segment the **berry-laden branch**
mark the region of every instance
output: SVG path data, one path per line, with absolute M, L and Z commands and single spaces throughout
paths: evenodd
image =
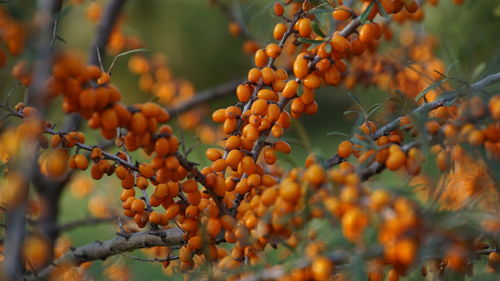
M 413 110 L 404 116 L 399 117 L 391 121 L 378 129 L 370 135 L 373 140 L 376 140 L 391 133 L 393 131 L 400 128 L 402 119 L 406 116 L 411 115 L 418 115 L 426 113 L 434 109 L 441 107 L 454 100 L 461 95 L 463 89 L 467 90 L 471 93 L 482 91 L 485 88 L 496 83 L 500 82 L 500 73 L 494 73 L 476 82 L 466 86 L 464 88 L 445 92 L 435 100 L 431 102 L 424 103 Z M 337 154 L 326 160 L 327 167 L 330 168 L 339 164 L 345 160 L 338 154 Z M 364 175 L 367 177 L 371 176 L 371 172 Z M 372 168 L 371 171 L 380 170 L 376 169 Z
M 177 228 L 171 228 L 171 229 L 148 231 L 126 234 L 119 233 L 117 237 L 113 239 L 104 241 L 99 241 L 80 247 L 72 249 L 65 254 L 60 258 L 47 267 L 35 273 L 24 275 L 20 280 L 36 280 L 47 277 L 56 267 L 64 265 L 78 265 L 85 262 L 97 260 L 103 260 L 111 256 L 122 253 L 144 248 L 148 248 L 158 246 L 175 246 L 183 243 L 183 232 Z

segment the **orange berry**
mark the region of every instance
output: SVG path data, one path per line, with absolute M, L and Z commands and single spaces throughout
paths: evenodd
M 273 38 L 276 40 L 281 40 L 283 36 L 286 32 L 287 28 L 285 24 L 281 23 L 279 23 L 275 25 L 273 32 Z
M 312 24 L 310 19 L 308 18 L 301 18 L 297 23 L 299 33 L 301 37 L 308 37 L 311 35 L 312 31 Z
M 296 58 L 293 64 L 293 72 L 296 77 L 300 79 L 303 79 L 308 73 L 309 72 L 308 67 L 308 63 L 306 59 L 302 58 Z
M 370 43 L 374 38 L 375 32 L 372 25 L 370 24 L 364 24 L 361 28 L 359 34 L 359 40 L 364 43 Z
M 343 158 L 347 158 L 351 155 L 353 146 L 352 142 L 348 141 L 343 141 L 339 144 L 338 148 L 338 152 L 339 157 Z
M 208 233 L 211 237 L 215 237 L 220 233 L 222 225 L 220 220 L 216 218 L 209 218 L 207 222 L 206 229 L 207 235 Z
M 350 44 L 349 40 L 344 37 L 340 35 L 334 35 L 331 40 L 332 47 L 336 50 L 340 52 L 343 52 L 349 49 L 350 45 Z
M 311 269 L 313 277 L 315 281 L 323 281 L 330 280 L 333 274 L 333 263 L 326 257 L 316 257 L 312 262 Z
M 264 67 L 267 63 L 269 58 L 268 57 L 265 51 L 261 49 L 260 49 L 255 53 L 254 62 L 257 67 Z
M 406 157 L 405 153 L 399 150 L 393 152 L 392 151 L 387 159 L 385 164 L 388 169 L 393 171 L 397 170 L 403 166 L 406 161 Z
M 277 45 L 279 44 L 272 43 L 267 45 L 265 51 L 267 56 L 271 58 L 276 58 L 280 55 L 281 51 L 281 48 Z
M 276 150 L 285 154 L 287 154 L 291 152 L 291 147 L 287 142 L 281 141 L 277 141 L 273 146 Z
M 336 8 L 335 9 L 332 13 L 332 16 L 335 20 L 340 21 L 344 21 L 350 18 L 351 16 L 351 10 L 349 7 L 345 6 L 340 6 Z
M 252 90 L 250 85 L 242 84 L 241 84 L 237 86 L 236 93 L 237 97 L 240 102 L 247 102 L 250 98 L 252 94 Z
M 217 109 L 219 110 L 214 111 L 212 115 L 212 120 L 217 123 L 221 123 L 225 121 L 226 119 L 225 109 Z

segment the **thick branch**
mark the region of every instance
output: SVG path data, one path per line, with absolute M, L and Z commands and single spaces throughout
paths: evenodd
M 243 79 L 236 79 L 221 84 L 211 88 L 202 91 L 196 94 L 190 99 L 174 107 L 166 109 L 172 116 L 183 113 L 192 109 L 193 109 L 202 104 L 219 98 L 228 96 L 232 94 L 237 85 L 243 82 Z
M 97 29 L 97 35 L 93 43 L 90 48 L 89 64 L 95 65 L 99 65 L 99 57 L 103 57 L 106 46 L 111 32 L 125 3 L 125 0 L 110 0 L 109 4 L 106 7 L 102 18 Z
M 120 235 L 113 239 L 104 241 L 98 241 L 81 247 L 75 248 L 69 251 L 64 255 L 49 266 L 34 274 L 25 275 L 21 280 L 35 280 L 46 277 L 55 267 L 66 264 L 78 265 L 85 262 L 97 260 L 104 260 L 109 257 L 118 254 L 138 249 L 147 248 L 158 246 L 175 246 L 183 243 L 183 232 L 176 227 L 171 229 L 133 233 L 128 235 Z

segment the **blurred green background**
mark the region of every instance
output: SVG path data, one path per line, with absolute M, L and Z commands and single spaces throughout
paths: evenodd
M 190 80 L 198 91 L 235 78 L 245 77 L 248 69 L 252 67 L 252 57 L 242 52 L 243 39 L 230 36 L 227 30 L 227 20 L 218 9 L 208 7 L 208 0 L 128 0 L 126 6 L 126 23 L 123 28 L 126 33 L 136 35 L 143 39 L 147 48 L 154 52 L 163 52 L 168 58 L 168 64 L 174 75 Z M 438 7 L 425 7 L 426 18 L 417 28 L 433 35 L 440 41 L 436 56 L 444 61 L 446 65 L 451 65 L 450 74 L 468 80 L 477 79 L 491 73 L 500 71 L 500 2 L 495 0 L 466 1 L 462 6 L 454 6 L 451 0 L 441 0 Z M 303 144 L 309 142 L 314 151 L 325 157 L 333 155 L 341 138 L 327 135 L 331 130 L 349 133 L 357 121 L 353 118 L 346 118 L 342 112 L 353 108 L 353 104 L 343 87 L 325 87 L 316 95 L 320 111 L 315 115 L 302 117 L 286 134 L 287 138 L 296 140 Z M 85 19 L 85 9 L 92 2 L 86 1 L 81 5 L 73 5 L 66 10 L 60 21 L 58 33 L 67 43 L 59 43 L 59 47 L 84 50 L 89 49 L 95 27 Z M 274 2 L 267 0 L 227 1 L 227 3 L 240 3 L 235 8 L 248 25 L 251 32 L 263 44 L 270 41 L 272 28 L 278 21 L 269 8 Z M 125 104 L 150 100 L 151 96 L 139 90 L 137 85 L 138 77 L 129 73 L 126 58 L 120 58 L 114 70 L 113 81 L 123 93 Z M 115 236 L 115 228 L 104 225 L 80 228 L 65 234 L 70 236 L 75 247 L 99 240 L 109 239 Z M 87 216 L 87 199 L 76 199 L 67 191 L 64 196 L 61 221 L 64 222 Z M 165 279 L 159 264 L 144 263 L 121 258 L 127 263 L 137 280 L 156 280 Z M 373 88 L 356 88 L 351 91 L 367 108 L 376 103 L 383 102 L 388 94 Z M 95 183 L 94 193 L 107 193 L 111 190 L 119 191 L 119 183 L 112 177 Z M 283 159 L 285 163 L 294 162 L 301 166 L 308 152 L 305 145 L 295 144 L 290 159 Z M 90 273 L 95 280 L 103 280 L 101 261 L 93 262 Z M 211 104 L 211 110 L 234 103 L 236 98 L 232 96 Z M 27 11 L 33 8 L 33 1 L 19 1 L 17 9 Z M 196 147 L 197 152 L 191 154 L 192 160 L 202 163 L 203 147 Z M 188 146 L 195 143 L 194 135 L 187 133 L 185 137 Z M 384 178 L 386 184 L 395 184 L 396 180 Z M 109 55 L 103 62 L 108 66 L 111 59 Z M 119 199 L 117 195 L 112 204 L 120 205 Z M 141 159 L 144 155 L 136 153 L 134 157 Z M 60 118 L 61 114 L 53 113 L 54 118 Z M 304 129 L 307 134 L 297 133 Z

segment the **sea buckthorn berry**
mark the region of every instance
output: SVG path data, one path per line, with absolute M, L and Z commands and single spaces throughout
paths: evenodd
M 299 85 L 297 81 L 293 80 L 289 80 L 286 84 L 285 87 L 282 92 L 284 98 L 291 98 L 295 96 L 296 96 Z
M 397 170 L 403 166 L 406 161 L 406 157 L 405 153 L 399 150 L 393 152 L 392 151 L 387 159 L 385 164 L 388 169 L 393 171 Z
M 251 108 L 252 114 L 259 115 L 264 115 L 267 109 L 267 101 L 263 99 L 258 99 L 252 104 Z
M 142 134 L 146 132 L 147 126 L 146 128 L 147 121 L 144 115 L 140 112 L 137 112 L 132 115 L 131 124 L 131 131 L 138 135 Z
M 81 154 L 77 154 L 74 159 L 76 168 L 80 169 L 81 170 L 86 170 L 88 167 L 88 160 L 85 156 Z
M 275 25 L 273 32 L 273 38 L 276 40 L 281 40 L 287 29 L 286 25 L 282 23 L 279 23 Z
M 293 64 L 293 70 L 294 74 L 297 78 L 302 79 L 308 74 L 308 62 L 306 59 L 302 58 L 296 58 Z
M 276 150 L 285 154 L 287 154 L 291 152 L 291 147 L 287 142 L 283 141 L 278 141 L 274 143 L 273 148 Z
M 353 145 L 352 142 L 348 141 L 343 141 L 339 144 L 338 148 L 338 152 L 339 157 L 344 158 L 348 158 L 351 154 L 353 149 Z
M 217 123 L 221 123 L 225 121 L 226 119 L 225 109 L 219 109 L 215 111 L 214 111 L 212 115 L 212 120 Z
M 282 16 L 284 12 L 284 8 L 279 2 L 275 2 L 273 6 L 273 8 L 274 14 L 278 16 Z
M 264 67 L 261 71 L 261 78 L 263 83 L 268 85 L 272 84 L 275 80 L 275 72 L 272 68 L 268 67 Z
M 322 184 L 326 181 L 326 174 L 322 167 L 321 166 L 317 164 L 312 164 L 307 170 L 305 175 L 308 181 L 314 186 L 318 186 Z
M 140 213 L 144 212 L 144 209 L 146 206 L 144 201 L 140 199 L 136 199 L 132 202 L 131 209 L 131 210 L 137 213 Z
M 315 281 L 325 281 L 330 279 L 333 274 L 334 266 L 333 264 L 328 258 L 324 257 L 317 257 L 312 261 L 311 270 L 312 274 Z
M 239 36 L 237 35 L 241 34 L 241 29 L 240 25 L 236 22 L 229 22 L 228 26 L 228 30 L 230 34 L 230 35 L 235 36 Z
M 226 162 L 228 166 L 230 166 L 233 170 L 237 170 L 237 168 L 240 162 L 243 158 L 243 153 L 240 151 L 236 149 L 232 149 L 228 154 L 226 158 Z
M 222 224 L 220 220 L 216 218 L 209 218 L 207 222 L 206 229 L 207 235 L 208 233 L 211 237 L 215 237 L 220 233 L 222 226 Z
M 324 78 L 326 82 L 327 83 L 331 85 L 338 85 L 340 82 L 340 74 L 338 70 L 334 67 L 331 67 L 330 69 L 326 71 Z
M 140 189 L 144 190 L 148 187 L 149 183 L 147 179 L 148 178 L 146 178 L 142 176 L 138 176 L 136 180 L 136 186 Z
M 235 106 L 230 106 L 225 109 L 225 115 L 226 119 L 233 119 L 237 118 L 241 116 L 241 110 L 239 107 Z
M 349 7 L 345 6 L 340 6 L 336 8 L 335 9 L 332 13 L 332 16 L 335 20 L 340 21 L 344 21 L 350 18 L 351 16 L 351 10 Z
M 310 74 L 306 76 L 303 81 L 305 87 L 312 89 L 316 89 L 317 88 L 321 85 L 321 81 L 317 75 L 314 74 Z
M 261 49 L 260 49 L 255 53 L 255 57 L 254 60 L 255 66 L 260 67 L 264 67 L 267 63 L 269 58 L 268 57 L 265 51 Z
M 359 40 L 364 43 L 369 43 L 374 39 L 375 31 L 373 30 L 373 26 L 370 24 L 365 24 L 361 27 L 359 35 Z
M 243 172 L 249 175 L 254 173 L 256 169 L 256 164 L 252 157 L 250 156 L 244 156 L 240 163 L 242 167 Z
M 349 49 L 350 45 L 350 44 L 349 40 L 344 37 L 340 35 L 334 35 L 331 40 L 332 47 L 336 50 L 340 52 L 343 52 Z
M 62 139 L 63 138 L 59 135 L 53 135 L 51 138 L 50 145 L 52 148 L 56 148 L 61 143 Z
M 225 159 L 218 159 L 212 163 L 211 168 L 214 172 L 223 172 L 226 168 L 227 167 Z
M 147 164 L 140 164 L 139 166 L 139 170 L 142 175 L 147 178 L 149 178 L 153 177 L 154 173 L 154 171 L 151 165 Z
M 198 190 L 198 186 L 196 181 L 194 180 L 186 180 L 185 182 L 181 184 L 183 192 L 189 193 L 194 192 Z
M 279 100 L 279 96 L 278 95 L 275 91 L 268 89 L 263 89 L 258 92 L 257 97 L 260 99 L 272 101 L 276 102 Z
M 252 90 L 250 85 L 242 84 L 241 84 L 237 86 L 236 93 L 237 97 L 240 102 L 247 102 L 250 98 L 252 94 Z
M 256 68 L 253 68 L 249 70 L 247 80 L 251 83 L 257 83 L 259 80 L 261 76 L 261 72 L 260 69 Z
M 312 24 L 310 19 L 306 18 L 303 18 L 299 20 L 297 24 L 298 30 L 301 37 L 308 37 L 311 35 L 312 31 Z
M 267 56 L 271 58 L 276 58 L 280 55 L 281 51 L 281 49 L 278 44 L 272 43 L 267 45 L 265 51 Z
M 222 157 L 222 153 L 217 149 L 214 148 L 210 148 L 206 150 L 206 157 L 211 161 L 215 161 L 221 158 Z
M 241 141 L 239 136 L 229 136 L 225 143 L 226 149 L 230 150 L 238 148 L 241 144 Z

